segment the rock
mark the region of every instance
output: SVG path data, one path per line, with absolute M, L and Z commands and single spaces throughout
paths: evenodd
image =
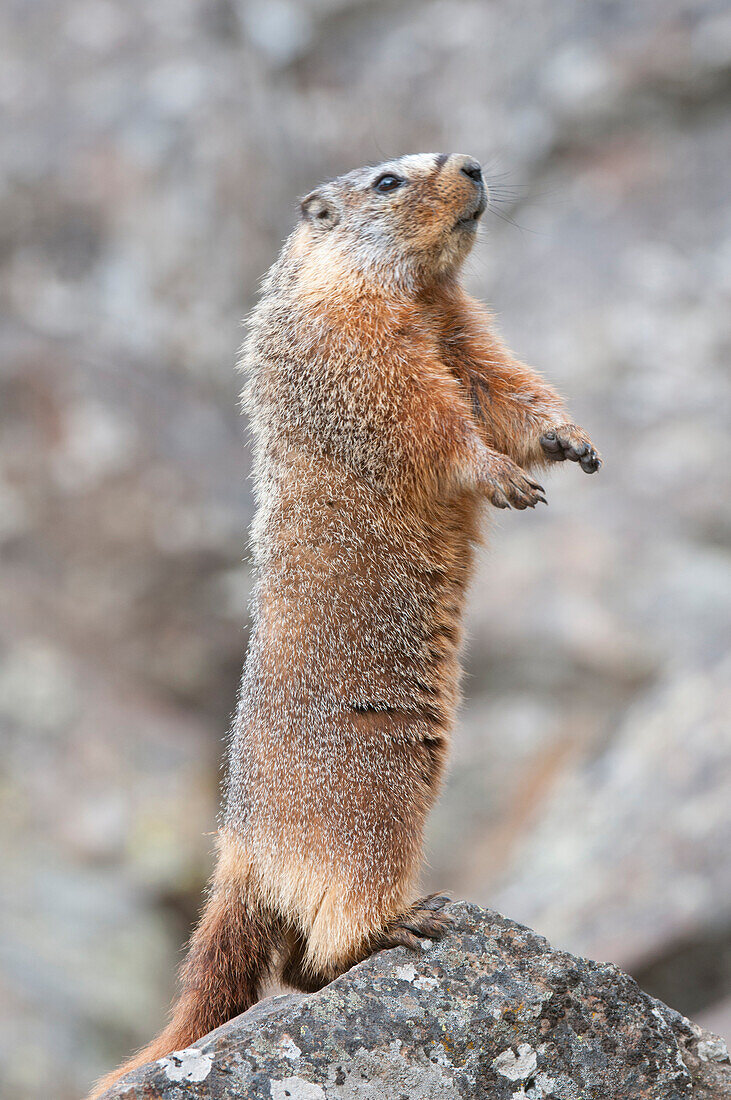
M 195 1097 L 286 1100 L 478 1100 L 628 1100 L 720 1100 L 731 1095 L 731 1067 L 725 1043 L 641 991 L 634 980 L 616 968 L 553 950 L 543 937 L 494 913 L 463 902 L 450 906 L 455 928 L 441 944 L 426 944 L 418 956 L 400 948 L 370 958 L 315 995 L 289 994 L 267 999 L 186 1049 L 138 1070 L 105 1094 L 106 1100 Z

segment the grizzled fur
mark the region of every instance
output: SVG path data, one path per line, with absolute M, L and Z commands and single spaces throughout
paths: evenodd
M 287 982 L 305 990 L 319 987 L 378 947 L 439 935 L 445 927 L 437 899 L 414 900 L 425 818 L 438 793 L 457 703 L 462 616 L 483 503 L 525 509 L 544 497 L 527 469 L 569 457 L 591 472 L 600 462 L 584 432 L 568 423 L 559 397 L 538 374 L 514 359 L 495 333 L 489 314 L 457 285 L 458 271 L 472 245 L 487 196 L 476 165 L 467 157 L 423 154 L 352 172 L 305 197 L 300 222 L 265 281 L 241 358 L 246 375 L 244 402 L 254 434 L 257 513 L 252 532 L 257 574 L 253 631 L 231 743 L 226 807 L 213 886 L 182 975 L 183 991 L 167 1030 L 122 1070 L 180 1048 L 254 1003 L 275 961 Z M 384 193 L 373 186 L 387 173 L 402 181 Z

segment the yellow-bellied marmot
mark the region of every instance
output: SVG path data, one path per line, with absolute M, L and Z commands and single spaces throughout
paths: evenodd
M 288 984 L 314 990 L 378 948 L 441 935 L 445 927 L 440 898 L 413 900 L 425 818 L 438 792 L 458 695 L 461 620 L 482 503 L 522 509 L 543 500 L 542 489 L 525 471 L 548 462 L 572 458 L 590 473 L 601 463 L 585 432 L 568 422 L 560 399 L 537 373 L 515 360 L 494 332 L 488 312 L 461 289 L 457 279 L 488 197 L 478 162 L 463 155 L 423 154 L 352 172 L 312 192 L 301 203 L 301 220 L 270 271 L 241 358 L 247 377 L 245 400 L 255 439 L 258 512 L 252 529 L 257 579 L 253 628 L 231 742 L 225 815 L 211 890 L 182 971 L 182 991 L 164 1033 L 99 1087 L 139 1064 L 183 1048 L 256 1001 L 276 959 Z

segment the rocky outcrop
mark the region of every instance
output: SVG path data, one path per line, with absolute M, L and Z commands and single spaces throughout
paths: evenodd
M 268 999 L 187 1049 L 141 1069 L 105 1095 L 108 1100 L 194 1097 L 236 1100 L 537 1100 L 720 1100 L 731 1096 L 731 1068 L 725 1043 L 641 991 L 636 982 L 613 965 L 596 963 L 555 950 L 539 935 L 494 913 L 461 902 L 450 907 L 455 929 L 439 944 L 426 943 L 418 955 L 399 949 L 375 955 L 315 995 L 289 994 Z

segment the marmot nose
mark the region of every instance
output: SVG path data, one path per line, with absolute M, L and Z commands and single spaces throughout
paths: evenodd
M 478 184 L 482 183 L 483 180 L 481 166 L 476 160 L 467 157 L 461 167 L 461 172 Z

